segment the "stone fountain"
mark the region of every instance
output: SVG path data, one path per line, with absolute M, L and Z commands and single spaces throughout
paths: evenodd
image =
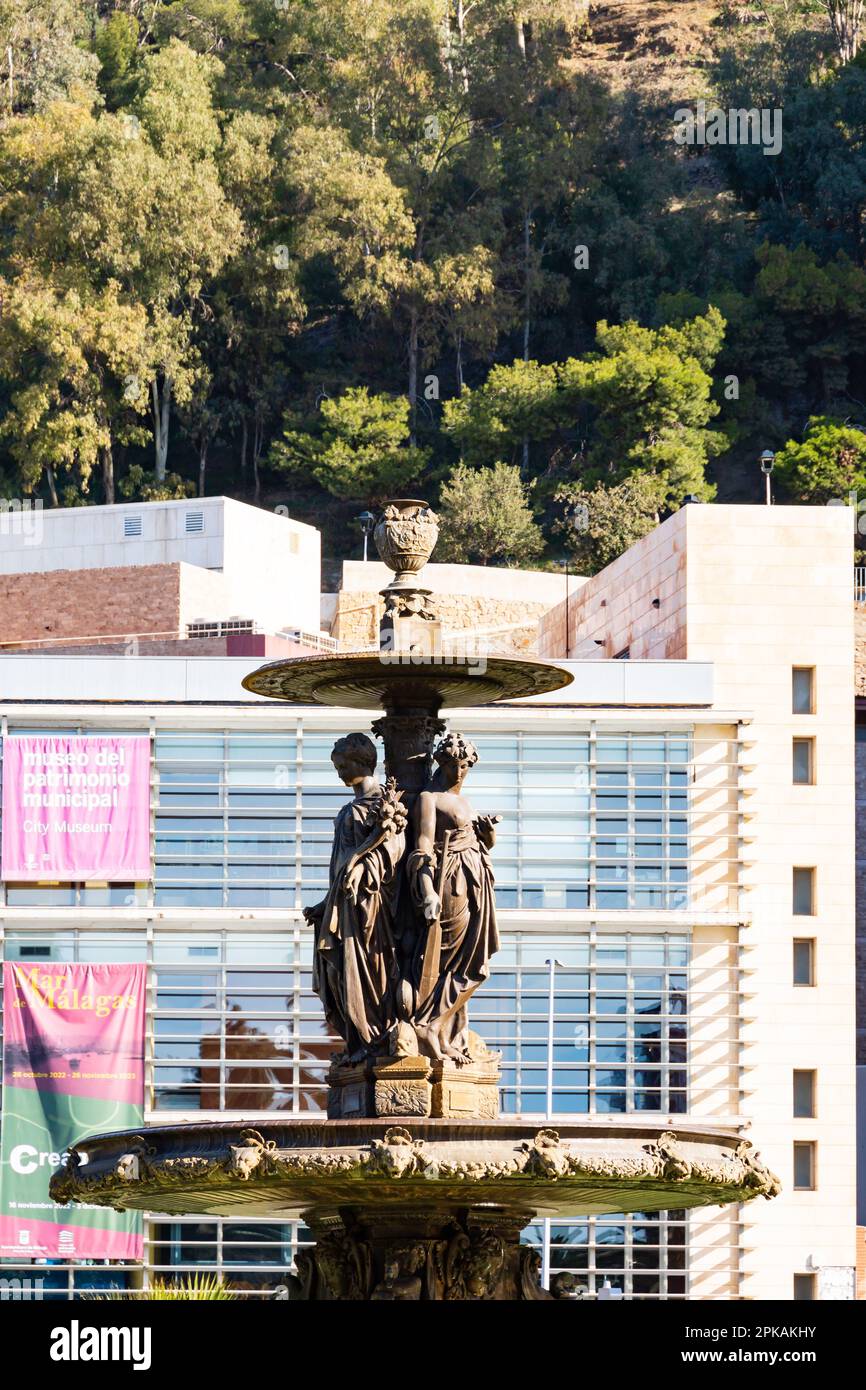
M 336 818 L 327 895 L 304 913 L 315 936 L 313 979 L 330 1030 L 344 1041 L 329 1070 L 328 1118 L 170 1125 L 97 1136 L 75 1145 L 51 1184 L 53 1200 L 202 1215 L 302 1217 L 317 1239 L 314 1248 L 299 1254 L 290 1293 L 300 1300 L 542 1300 L 561 1293 L 540 1288 L 537 1253 L 519 1243 L 520 1231 L 535 1218 L 724 1204 L 775 1195 L 779 1185 L 750 1144 L 733 1131 L 687 1122 L 672 1130 L 640 1116 L 540 1125 L 537 1120 L 499 1119 L 499 1059 L 469 1027 L 467 1002 L 487 977 L 498 942 L 491 857 L 499 815 L 475 813 L 462 790 L 478 754 L 471 742 L 443 723 L 442 710 L 552 691 L 571 683 L 571 674 L 548 663 L 489 655 L 448 644 L 420 576 L 437 540 L 437 518 L 425 502 L 401 498 L 386 505 L 374 533 L 379 555 L 395 575 L 384 591 L 379 650 L 274 661 L 245 678 L 245 689 L 294 703 L 384 710 L 370 728 L 384 745 L 384 784 L 376 776 L 377 748 L 366 732 L 351 732 L 336 741 L 332 762 L 352 795 Z

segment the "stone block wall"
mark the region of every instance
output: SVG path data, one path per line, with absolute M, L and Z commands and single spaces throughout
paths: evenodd
M 545 604 L 514 599 L 506 600 L 477 595 L 439 593 L 432 596 L 431 604 L 442 623 L 446 647 L 449 637 L 464 633 L 470 633 L 483 650 L 497 653 L 531 655 L 535 653 L 539 620 L 547 610 Z M 341 651 L 361 650 L 377 645 L 379 623 L 383 610 L 383 602 L 378 593 L 342 590 L 337 596 L 330 634 L 338 639 Z
M 586 657 L 592 645 L 598 643 L 595 658 L 611 658 L 628 648 L 632 659 L 654 660 L 686 658 L 686 509 L 682 510 L 624 553 L 570 597 L 567 606 L 564 600 L 544 614 L 539 624 L 538 655 L 550 659 Z
M 0 651 L 66 638 L 111 637 L 151 633 L 166 637 L 180 633 L 181 587 L 180 564 L 168 564 L 104 569 L 61 570 L 35 574 L 0 575 Z

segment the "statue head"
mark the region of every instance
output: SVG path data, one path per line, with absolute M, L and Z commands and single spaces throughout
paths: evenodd
M 433 757 L 445 774 L 461 781 L 468 771 L 478 760 L 478 752 L 474 745 L 458 733 L 449 733 L 442 739 L 434 750 Z
M 374 742 L 366 735 L 357 731 L 339 739 L 335 744 L 331 754 L 331 758 L 338 775 L 347 785 L 373 775 L 377 762 L 377 752 Z

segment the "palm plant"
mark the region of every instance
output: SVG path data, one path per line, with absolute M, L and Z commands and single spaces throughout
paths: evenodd
M 91 1295 L 95 1300 L 127 1301 L 235 1301 L 239 1295 L 216 1275 L 197 1273 L 180 1281 L 172 1282 L 158 1278 L 146 1289 L 114 1291 L 108 1293 Z

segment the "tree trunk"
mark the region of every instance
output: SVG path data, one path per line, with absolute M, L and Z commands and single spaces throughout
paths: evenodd
M 461 77 L 464 94 L 468 94 L 469 88 L 468 72 L 465 59 L 464 43 L 465 33 L 465 17 L 463 0 L 457 0 L 456 17 L 459 41 L 461 72 Z
M 531 226 L 528 206 L 524 212 L 523 238 L 524 246 L 524 312 L 523 335 L 523 359 L 525 363 L 529 360 L 531 316 Z M 525 435 L 522 442 L 522 471 L 524 478 L 528 477 L 529 461 L 529 439 Z
M 259 505 L 261 491 L 261 483 L 259 469 L 259 464 L 263 448 L 264 432 L 264 417 L 262 409 L 257 405 L 254 420 L 253 453 L 252 457 L 254 482 L 254 504 Z
M 247 466 L 248 434 L 248 422 L 245 412 L 241 418 L 241 446 L 240 467 L 242 476 L 246 474 Z
M 408 395 L 410 411 L 409 416 L 410 434 L 409 441 L 411 446 L 415 446 L 416 440 L 417 406 L 417 388 L 419 337 L 417 308 L 413 305 L 410 314 L 410 323 L 408 349 L 409 358 Z
M 456 342 L 456 359 L 455 368 L 456 372 L 457 392 L 458 396 L 462 393 L 463 385 L 463 356 L 462 352 L 463 342 L 462 333 L 458 331 Z
M 514 21 L 515 27 L 515 35 L 518 50 L 522 58 L 526 59 L 526 39 L 523 20 L 520 16 L 516 16 Z
M 864 6 L 864 0 L 825 0 L 826 5 L 838 51 L 844 65 L 857 58 L 860 46 L 860 37 Z
M 154 434 L 155 475 L 158 482 L 165 479 L 167 468 L 171 400 L 173 385 L 173 379 L 165 375 L 163 382 L 161 394 L 158 379 L 154 378 L 151 383 L 152 411 Z
M 102 468 L 104 502 L 107 506 L 115 503 L 115 485 L 113 452 L 110 444 L 100 448 Z
M 59 500 L 56 487 L 56 481 L 53 468 L 48 464 L 46 467 L 46 478 L 52 507 L 59 507 Z
M 205 497 L 205 483 L 208 451 L 209 447 L 209 441 L 203 438 L 200 443 L 199 454 L 199 468 L 198 491 L 199 497 Z
M 8 75 L 7 81 L 8 85 L 8 102 L 10 115 L 14 107 L 14 78 L 13 49 L 11 44 L 9 44 L 6 51 Z
M 110 424 L 105 407 L 100 404 L 97 408 L 97 418 L 103 437 L 107 442 L 98 445 L 98 456 L 101 467 L 104 499 L 105 505 L 112 505 L 115 500 L 114 462 L 111 430 Z M 101 395 L 102 389 L 102 372 L 97 372 Z
M 524 210 L 523 229 L 524 279 L 524 312 L 523 335 L 523 361 L 529 361 L 531 313 L 531 226 L 529 208 Z

